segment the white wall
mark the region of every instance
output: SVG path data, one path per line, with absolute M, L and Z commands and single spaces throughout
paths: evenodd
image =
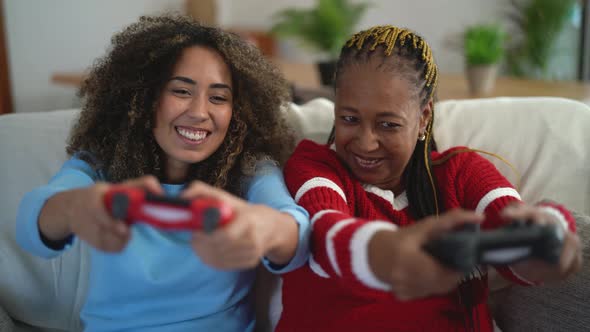
M 95 58 L 104 54 L 112 34 L 126 25 L 136 21 L 141 15 L 183 10 L 184 0 L 49 0 L 4 0 L 4 9 L 9 58 L 10 74 L 15 112 L 22 112 L 48 110 L 72 107 L 77 104 L 74 87 L 61 87 L 50 82 L 51 73 L 58 71 L 75 71 L 82 70 L 90 66 Z
M 39 111 L 71 107 L 77 104 L 74 88 L 58 86 L 50 82 L 51 73 L 58 71 L 78 71 L 87 68 L 97 56 L 103 55 L 113 33 L 135 20 L 141 15 L 183 10 L 185 0 L 3 0 L 9 52 L 10 70 L 15 112 Z M 374 4 L 366 14 L 358 28 L 387 23 L 408 27 L 423 35 L 433 48 L 442 72 L 461 72 L 463 67 L 463 59 L 461 54 L 448 45 L 448 40 L 459 35 L 467 24 L 496 21 L 502 15 L 501 10 L 508 0 L 369 0 Z M 272 25 L 272 15 L 279 10 L 289 6 L 310 7 L 316 0 L 217 0 L 219 11 L 217 15 L 221 26 L 229 26 L 267 29 Z M 313 58 L 307 50 L 303 50 L 294 43 L 284 43 L 281 48 L 285 57 L 301 61 L 309 61 Z
M 509 0 L 368 0 L 372 5 L 359 24 L 358 30 L 381 24 L 390 24 L 410 28 L 425 38 L 432 48 L 441 71 L 446 72 L 461 72 L 463 68 L 463 58 L 461 53 L 451 45 L 452 40 L 456 42 L 466 26 L 477 23 L 490 23 L 500 21 L 504 15 L 502 11 L 506 9 Z M 231 2 L 231 6 L 227 6 L 232 13 L 227 21 L 221 21 L 222 24 L 231 24 L 239 26 L 269 28 L 272 24 L 272 14 L 286 7 L 295 6 L 303 8 L 313 6 L 315 0 L 248 0 Z M 285 56 L 310 60 L 300 49 L 294 50 L 291 45 L 287 45 Z M 222 2 L 229 2 L 229 0 L 218 0 Z

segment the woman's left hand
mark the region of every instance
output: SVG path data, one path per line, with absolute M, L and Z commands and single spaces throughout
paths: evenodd
M 287 263 L 294 253 L 297 245 L 297 224 L 291 216 L 280 212 L 264 205 L 254 205 L 223 190 L 211 186 L 199 181 L 195 181 L 180 195 L 185 199 L 192 199 L 200 197 L 207 197 L 220 200 L 229 205 L 234 210 L 234 219 L 224 226 L 210 233 L 199 231 L 193 232 L 192 245 L 194 250 L 204 263 L 219 269 L 244 269 L 256 267 L 263 256 L 267 256 L 273 263 L 280 264 Z M 286 218 L 290 218 L 293 222 L 284 222 Z M 295 242 L 291 241 L 295 235 Z
M 535 282 L 551 282 L 565 279 L 570 275 L 580 270 L 582 263 L 581 243 L 578 235 L 564 228 L 564 235 L 562 252 L 558 264 L 553 264 L 537 259 L 529 259 L 511 266 L 512 270 L 527 280 Z M 557 219 L 552 215 L 544 211 L 540 207 L 523 204 L 515 204 L 507 207 L 501 211 L 502 217 L 508 220 L 530 220 L 534 223 L 542 225 L 550 224 L 554 224 L 558 227 L 563 227 Z

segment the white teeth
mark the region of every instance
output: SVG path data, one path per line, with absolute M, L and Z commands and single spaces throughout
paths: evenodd
M 360 165 L 365 166 L 371 166 L 376 164 L 381 160 L 379 159 L 373 159 L 369 160 L 360 158 L 356 156 L 355 157 L 356 160 Z
M 176 127 L 176 130 L 180 135 L 186 138 L 194 141 L 198 141 L 203 139 L 207 136 L 207 132 L 202 130 L 196 131 L 191 131 L 181 128 Z

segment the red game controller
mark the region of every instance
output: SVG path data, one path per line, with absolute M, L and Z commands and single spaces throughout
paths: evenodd
M 165 230 L 202 230 L 206 232 L 210 232 L 229 223 L 233 219 L 234 213 L 230 206 L 218 200 L 209 198 L 201 198 L 189 200 L 153 194 L 143 189 L 121 185 L 114 185 L 104 194 L 104 202 L 107 209 L 114 218 L 123 220 L 130 224 L 138 222 L 146 223 Z

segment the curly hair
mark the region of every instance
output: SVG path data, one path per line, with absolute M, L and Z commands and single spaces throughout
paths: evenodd
M 288 84 L 278 69 L 265 59 L 259 50 L 235 34 L 216 28 L 202 25 L 187 17 L 167 16 L 143 17 L 112 37 L 110 51 L 103 57 L 97 60 L 78 93 L 83 100 L 83 105 L 79 120 L 73 128 L 68 142 L 67 151 L 70 155 L 80 152 L 88 152 L 93 158 L 81 156 L 93 166 L 106 172 L 109 181 L 117 182 L 151 173 L 163 181 L 166 156 L 155 140 L 152 131 L 155 124 L 155 112 L 162 89 L 172 74 L 173 67 L 185 49 L 194 46 L 205 46 L 217 51 L 225 61 L 231 72 L 234 93 L 232 116 L 227 134 L 221 146 L 209 158 L 190 167 L 187 181 L 197 179 L 240 195 L 243 174 L 252 175 L 256 161 L 263 159 L 270 159 L 282 165 L 294 147 L 293 131 L 286 124 L 281 109 L 289 99 Z

